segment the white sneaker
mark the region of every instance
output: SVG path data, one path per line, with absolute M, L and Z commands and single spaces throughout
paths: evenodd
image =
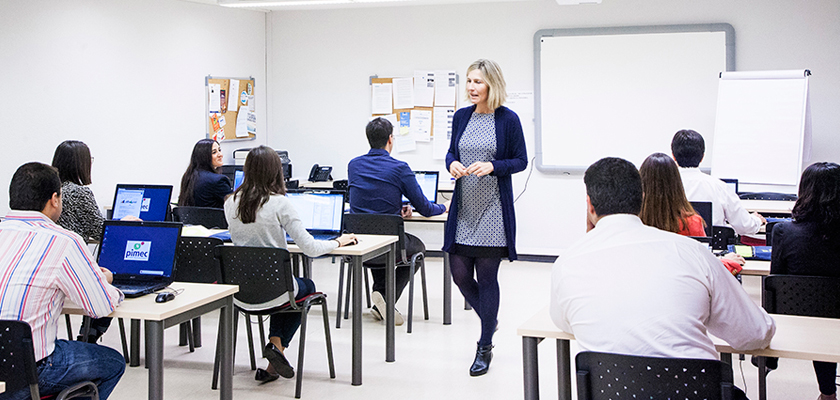
M 374 291 L 371 296 L 371 300 L 373 304 L 370 312 L 373 317 L 378 321 L 384 320 L 384 316 L 379 310 L 386 310 L 386 303 L 381 293 Z M 396 309 L 394 309 L 395 313 L 395 326 L 402 326 L 405 322 L 404 318 L 400 312 Z

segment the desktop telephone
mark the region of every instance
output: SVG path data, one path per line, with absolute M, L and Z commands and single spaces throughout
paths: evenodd
M 314 164 L 310 172 L 308 180 L 312 182 L 318 182 L 327 181 L 331 179 L 331 175 L 332 167 L 330 166 L 319 166 L 318 164 Z

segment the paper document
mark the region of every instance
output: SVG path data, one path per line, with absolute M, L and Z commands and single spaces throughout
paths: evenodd
M 371 114 L 390 114 L 393 112 L 392 105 L 392 84 L 388 83 L 373 83 L 371 86 L 372 90 L 371 103 Z
M 249 134 L 256 134 L 257 125 L 256 122 L 256 113 L 248 110 L 247 115 L 247 131 L 244 136 L 249 136 Z M 237 130 L 237 137 L 239 137 L 239 133 Z
M 413 91 L 412 78 L 392 78 L 393 90 L 393 105 L 394 109 L 409 109 L 414 107 L 414 95 Z
M 136 217 L 140 215 L 141 207 L 144 199 L 143 198 L 144 191 L 142 189 L 138 190 L 125 190 L 121 192 L 121 196 L 114 209 L 112 214 L 114 219 L 120 219 L 126 216 L 134 216 Z
M 414 107 L 430 107 L 434 106 L 434 97 L 435 89 L 434 72 L 430 71 L 414 71 L 413 86 L 414 84 Z
M 456 95 L 456 75 L 455 71 L 435 71 L 435 91 L 434 102 L 436 107 L 443 106 L 448 106 L 455 107 Z
M 411 113 L 407 111 L 399 113 L 399 136 L 405 136 L 410 134 L 411 116 L 410 118 Z
M 236 137 L 248 137 L 248 131 L 247 127 L 248 121 L 248 113 L 247 108 L 243 107 L 237 115 L 236 126 Z
M 240 81 L 235 79 L 230 80 L 230 85 L 227 96 L 228 98 L 227 107 L 228 111 L 236 112 L 238 110 L 239 84 Z
M 411 136 L 417 141 L 429 142 L 431 140 L 432 122 L 432 111 L 426 110 L 410 110 L 410 122 L 411 120 L 410 128 Z
M 212 84 L 208 84 L 209 113 L 217 112 L 216 113 L 220 112 L 220 98 L 221 84 Z
M 452 120 L 454 116 L 455 110 L 454 108 L 442 107 L 435 107 L 433 113 L 433 159 L 445 159 L 447 153 L 449 148 L 452 134 Z

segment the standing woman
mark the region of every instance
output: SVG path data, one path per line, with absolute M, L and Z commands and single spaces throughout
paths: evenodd
M 91 176 L 91 170 L 93 158 L 87 145 L 80 141 L 68 140 L 63 142 L 56 148 L 52 162 L 52 166 L 58 170 L 62 185 L 61 189 L 63 209 L 58 221 L 59 225 L 80 235 L 83 239 L 97 241 L 101 239 L 104 218 L 101 213 L 93 193 L 88 186 L 92 183 Z
M 840 165 L 834 163 L 820 162 L 811 165 L 803 172 L 798 189 L 798 198 L 792 210 L 793 222 L 781 222 L 775 225 L 772 231 L 772 250 L 770 273 L 777 274 L 840 277 Z M 837 363 L 813 361 L 820 392 L 820 399 L 836 399 L 835 379 Z M 777 360 L 769 360 L 768 364 L 775 365 Z
M 226 196 L 232 192 L 232 186 L 230 180 L 225 176 L 216 172 L 223 164 L 223 156 L 219 143 L 212 139 L 202 139 L 195 144 L 189 165 L 181 180 L 181 187 L 178 206 L 188 206 L 222 208 L 224 204 Z
M 517 259 L 515 244 L 515 219 L 511 175 L 527 168 L 527 157 L 524 136 L 518 115 L 502 105 L 506 98 L 505 82 L 500 67 L 493 61 L 481 59 L 470 65 L 467 71 L 466 95 L 473 105 L 459 110 L 454 114 L 452 139 L 446 158 L 448 170 L 457 181 L 447 223 L 443 250 L 449 253 L 452 276 L 462 293 L 481 319 L 481 335 L 477 345 L 476 357 L 470 369 L 471 377 L 486 374 L 492 357 L 492 338 L 496 328 L 500 297 L 498 279 L 498 270 L 503 256 L 512 261 Z
M 238 246 L 272 247 L 286 249 L 286 232 L 293 238 L 295 242 L 307 256 L 316 257 L 356 241 L 355 235 L 345 234 L 334 240 L 320 241 L 313 238 L 304 227 L 293 205 L 285 196 L 286 191 L 284 181 L 281 159 L 274 150 L 266 146 L 259 146 L 249 151 L 244 166 L 244 180 L 238 189 L 224 203 L 225 214 L 233 243 Z M 269 340 L 262 355 L 269 360 L 269 366 L 264 370 L 259 368 L 254 378 L 262 383 L 275 380 L 280 376 L 291 379 L 295 372 L 283 353 L 300 325 L 300 314 L 282 313 L 270 315 Z M 315 285 L 311 279 L 295 277 L 295 298 L 300 299 L 315 292 Z M 278 293 L 277 305 L 283 305 L 288 299 L 287 295 Z

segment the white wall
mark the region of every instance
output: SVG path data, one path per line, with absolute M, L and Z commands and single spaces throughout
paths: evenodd
M 0 212 L 8 211 L 8 184 L 17 167 L 29 160 L 50 163 L 55 147 L 65 139 L 78 139 L 88 144 L 95 159 L 92 172 L 93 188 L 100 206 L 111 205 L 116 182 L 172 184 L 177 188 L 195 142 L 205 137 L 205 76 L 255 76 L 259 128 L 263 128 L 258 143 L 265 143 L 266 88 L 265 67 L 265 14 L 171 0 L 109 1 L 80 0 L 62 1 L 4 0 L 0 6 L 0 130 L 4 150 L 0 163 Z M 237 144 L 224 144 L 225 156 L 232 162 L 231 151 Z
M 268 140 L 273 147 L 289 149 L 298 176 L 303 175 L 314 162 L 336 166 L 335 179 L 346 177 L 346 162 L 368 150 L 363 131 L 370 111 L 368 77 L 374 74 L 385 77 L 408 76 L 415 69 L 456 69 L 462 78 L 466 68 L 476 58 L 491 58 L 501 63 L 510 92 L 533 90 L 533 34 L 540 29 L 561 28 L 726 22 L 734 26 L 736 33 L 736 62 L 737 70 L 812 69 L 811 90 L 814 139 L 813 160 L 840 161 L 840 141 L 832 140 L 840 130 L 840 51 L 840 2 L 829 0 L 794 2 L 786 0 L 717 0 L 701 1 L 679 0 L 606 0 L 601 5 L 559 6 L 553 1 L 302 11 L 273 11 L 269 17 L 268 57 L 270 101 L 269 122 L 274 133 Z M 534 171 L 526 192 L 516 204 L 520 254 L 555 254 L 584 233 L 584 190 L 581 177 L 545 175 Z M 416 169 L 444 169 L 443 162 L 431 160 L 431 145 L 419 144 L 416 152 L 397 155 Z M 533 122 L 524 123 L 530 158 L 533 154 Z M 423 236 L 431 250 L 442 242 L 439 232 Z M 528 171 L 515 175 L 514 195 L 522 190 Z M 667 148 L 650 148 L 650 152 L 670 152 Z M 769 162 L 762 159 L 743 162 Z

